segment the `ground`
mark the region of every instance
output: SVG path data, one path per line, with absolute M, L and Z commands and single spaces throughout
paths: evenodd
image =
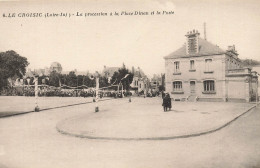
M 181 121 L 191 121 L 194 119 L 201 121 L 189 124 L 203 131 L 219 126 L 237 116 L 238 116 L 252 106 L 252 104 L 230 103 L 198 103 L 174 102 L 172 111 L 164 113 L 161 104 L 161 99 L 157 98 L 133 98 L 131 106 L 127 99 L 116 99 L 100 102 L 100 113 L 94 113 L 94 103 L 84 104 L 52 109 L 43 111 L 10 117 L 0 118 L 0 167 L 42 168 L 53 167 L 133 167 L 185 167 L 213 167 L 231 167 L 238 168 L 246 167 L 255 168 L 260 167 L 260 109 L 256 108 L 246 113 L 225 127 L 215 132 L 193 137 L 164 140 L 107 140 L 80 138 L 69 135 L 64 135 L 57 131 L 57 126 L 62 122 L 71 131 L 81 129 L 88 129 L 88 126 L 98 126 L 97 122 L 100 121 L 100 126 L 95 131 L 95 136 L 99 136 L 101 130 L 107 136 L 116 135 L 114 131 L 105 132 L 105 128 L 112 124 L 107 118 L 115 122 L 114 126 L 121 127 L 116 130 L 126 136 L 121 130 L 134 129 L 126 123 L 133 122 L 140 125 L 140 118 L 143 118 L 145 124 L 136 128 L 139 136 L 148 136 L 147 132 L 151 132 L 155 136 L 165 136 L 165 134 L 154 134 L 149 127 L 153 126 L 158 133 L 157 126 L 161 127 L 168 134 L 173 135 L 176 130 L 183 130 L 182 127 L 170 129 L 162 126 L 167 122 L 173 127 L 184 123 L 180 122 L 175 125 L 171 121 L 178 121 L 172 118 L 174 117 L 180 121 L 183 117 L 187 119 Z M 70 103 L 86 102 L 92 99 L 73 98 Z M 1 103 L 1 109 L 9 109 L 3 107 L 13 103 L 9 102 Z M 53 100 L 61 100 L 54 98 L 49 103 L 53 106 L 58 104 Z M 86 127 L 78 127 L 86 119 Z M 125 114 L 127 110 L 135 112 L 131 115 Z M 140 114 L 136 113 L 138 107 L 144 110 L 139 110 Z M 122 110 L 122 107 L 128 107 L 126 111 Z M 156 122 L 156 116 L 161 119 Z M 211 122 L 215 127 L 209 127 Z M 85 130 L 84 135 L 90 131 Z M 145 126 L 149 131 L 144 131 Z M 188 118 L 193 115 L 196 118 Z M 138 121 L 132 120 L 134 117 Z M 117 121 L 121 124 L 116 125 Z M 220 122 L 213 121 L 220 120 Z

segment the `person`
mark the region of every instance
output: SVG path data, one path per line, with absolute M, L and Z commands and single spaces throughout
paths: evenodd
M 169 112 L 171 110 L 172 106 L 171 102 L 171 98 L 169 94 L 168 93 L 166 97 L 167 101 L 167 107 L 169 108 Z
M 163 98 L 163 104 L 162 105 L 165 113 L 167 110 L 167 105 L 168 105 L 167 101 L 167 97 L 165 95 Z
M 162 100 L 165 96 L 165 94 L 162 90 Z

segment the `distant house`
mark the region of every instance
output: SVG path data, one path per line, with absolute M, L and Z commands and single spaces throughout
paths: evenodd
M 121 67 L 110 67 L 104 66 L 103 70 L 101 74 L 101 75 L 106 77 L 106 79 L 107 77 L 109 84 L 111 80 L 114 73 L 118 71 L 120 68 Z
M 163 75 L 161 74 L 162 75 L 158 75 L 154 74 L 150 81 L 150 89 L 152 89 L 154 91 L 159 91 L 160 86 L 162 89 L 163 81 Z
M 255 71 L 257 74 L 258 77 L 260 73 L 260 65 L 255 65 L 249 68 L 252 68 L 252 71 Z M 256 96 L 260 96 L 260 85 L 258 85 L 258 95 Z
M 167 56 L 164 57 L 165 61 L 166 75 L 165 73 L 166 88 L 166 92 L 169 92 L 174 100 L 186 100 L 193 101 L 197 100 L 208 101 L 247 101 L 245 102 L 253 101 L 256 97 L 258 82 L 258 78 L 255 71 L 254 73 L 250 68 L 243 68 L 241 60 L 238 58 L 238 54 L 234 46 L 229 46 L 227 50 L 224 50 L 206 40 L 199 37 L 200 33 L 194 30 L 186 33 L 186 44 L 177 50 Z
M 139 66 L 136 70 L 134 67 L 132 67 L 133 79 L 132 83 L 130 84 L 131 88 L 137 92 L 147 92 L 149 89 L 149 80 L 141 68 Z

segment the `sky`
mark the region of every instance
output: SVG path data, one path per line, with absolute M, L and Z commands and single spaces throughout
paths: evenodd
M 130 70 L 132 66 L 141 68 L 149 76 L 156 74 L 164 73 L 165 70 L 163 57 L 180 48 L 185 42 L 185 34 L 189 31 L 194 29 L 199 31 L 202 39 L 204 35 L 203 23 L 206 22 L 206 32 L 207 40 L 223 49 L 227 49 L 228 45 L 235 45 L 241 59 L 254 59 L 259 60 L 260 46 L 259 38 L 260 36 L 260 3 L 256 0 L 249 0 L 245 1 L 239 0 L 218 0 L 214 1 L 206 0 L 148 0 L 130 1 L 108 0 L 89 0 L 85 2 L 73 0 L 75 1 L 32 1 L 28 2 L 22 1 L 0 1 L 0 53 L 9 50 L 13 50 L 22 56 L 27 57 L 30 69 L 49 67 L 52 62 L 59 62 L 62 66 L 64 71 L 74 70 L 95 72 L 96 70 L 101 71 L 105 65 L 109 67 L 119 67 L 124 63 Z M 17 17 L 21 13 L 62 13 L 75 14 L 74 16 L 68 17 Z M 160 11 L 174 11 L 174 14 L 166 15 L 120 15 L 123 12 L 134 12 L 137 11 L 145 12 Z M 119 16 L 92 16 L 84 17 L 76 16 L 76 12 L 83 13 L 92 13 L 107 12 L 108 14 L 118 12 Z M 10 13 L 15 13 L 16 17 L 3 17 L 3 14 L 7 15 Z

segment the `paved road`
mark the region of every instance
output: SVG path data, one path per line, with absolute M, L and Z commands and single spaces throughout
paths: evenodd
M 53 167 L 57 168 L 86 167 L 138 167 L 142 168 L 163 167 L 193 168 L 200 167 L 225 168 L 243 168 L 245 167 L 256 168 L 260 167 L 260 107 L 245 115 L 229 126 L 215 133 L 197 137 L 181 139 L 158 141 L 117 141 L 95 140 L 83 139 L 66 136 L 58 133 L 55 129 L 56 123 L 62 119 L 83 114 L 85 108 L 93 108 L 92 105 L 81 105 L 79 106 L 69 107 L 62 109 L 56 109 L 38 113 L 34 113 L 13 117 L 0 119 L 0 166 L 23 168 L 42 168 Z M 106 103 L 112 103 L 107 101 Z

